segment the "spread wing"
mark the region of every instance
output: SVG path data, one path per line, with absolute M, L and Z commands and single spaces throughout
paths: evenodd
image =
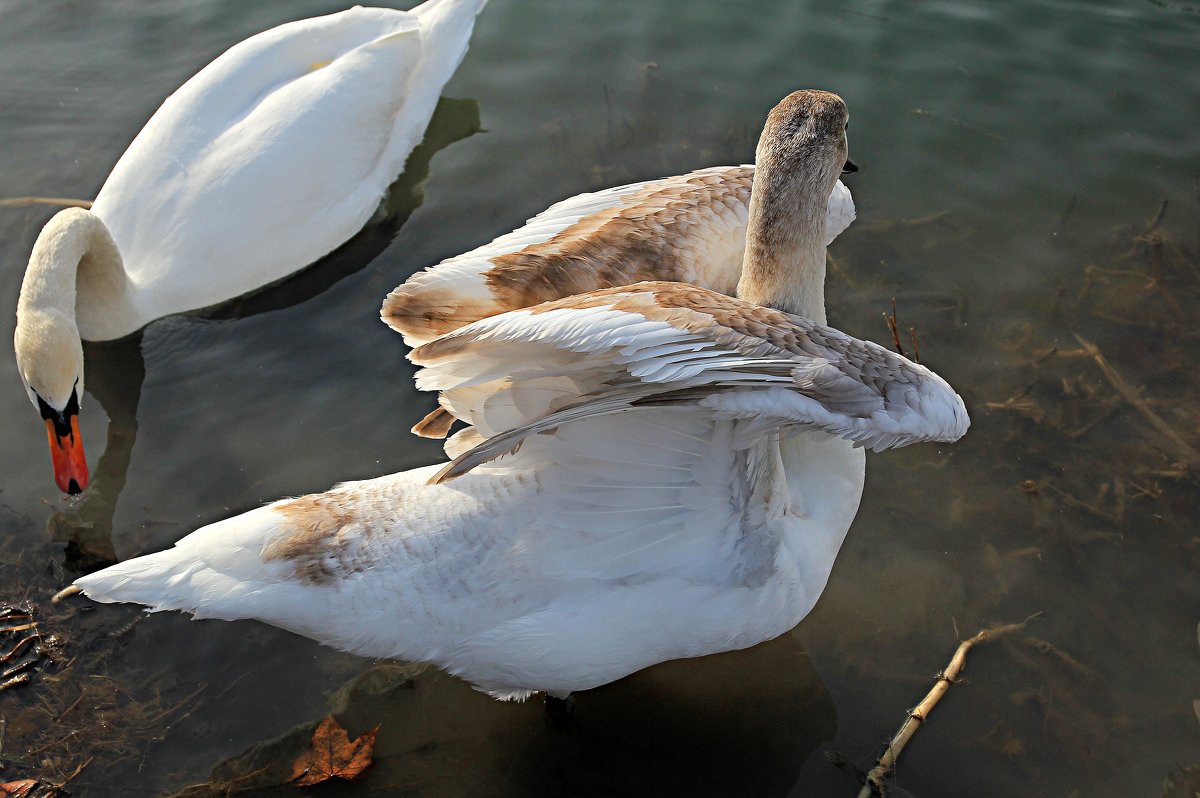
M 743 258 L 753 166 L 724 166 L 577 195 L 552 206 L 520 228 L 474 250 L 449 259 L 416 274 L 386 297 L 380 316 L 414 347 L 479 318 L 581 293 L 648 280 L 680 281 L 725 293 L 734 293 Z M 831 194 L 826 225 L 826 245 L 854 220 L 854 205 L 848 189 L 839 182 Z
M 475 427 L 451 440 L 449 452 L 459 455 L 436 479 L 449 479 L 515 449 L 528 436 L 574 422 L 643 407 L 705 409 L 719 419 L 753 421 L 764 436 L 788 428 L 818 428 L 878 451 L 925 440 L 956 441 L 970 423 L 961 398 L 935 373 L 883 348 L 799 317 L 681 283 L 651 282 L 592 292 L 481 320 L 417 348 L 409 357 L 424 368 L 416 375 L 419 389 L 439 391 L 442 407 Z

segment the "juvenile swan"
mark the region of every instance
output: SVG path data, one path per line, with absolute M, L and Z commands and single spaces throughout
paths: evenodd
M 462 255 L 457 255 L 413 275 L 386 298 L 381 315 L 413 347 L 480 318 L 575 294 L 647 280 L 679 281 L 733 295 L 743 265 L 754 165 L 712 167 L 684 174 L 581 194 L 556 203 L 517 229 Z M 821 239 L 825 247 L 852 223 L 856 215 L 850 191 L 838 180 L 830 196 Z M 857 166 L 847 160 L 844 171 L 857 171 Z
M 462 453 L 454 462 L 343 485 L 325 493 L 286 499 L 198 530 L 165 551 L 124 562 L 77 580 L 76 587 L 101 602 L 128 601 L 222 619 L 255 618 L 361 655 L 433 662 L 499 699 L 523 698 L 538 690 L 557 696 L 607 683 L 654 663 L 750 646 L 791 629 L 809 612 L 823 589 L 862 492 L 863 445 L 876 449 L 961 437 L 969 423 L 960 397 L 937 375 L 889 351 L 823 326 L 824 223 L 829 194 L 846 159 L 846 106 L 836 95 L 808 90 L 788 96 L 771 112 L 759 143 L 739 299 L 673 281 L 599 290 L 485 318 L 435 339 L 412 352 L 421 388 L 440 391 L 443 405 L 475 426 L 456 436 Z
M 89 480 L 77 419 L 85 376 L 80 339 L 107 340 L 126 336 L 161 316 L 213 305 L 271 283 L 315 261 L 351 237 L 368 220 L 426 128 L 442 88 L 464 56 L 475 18 L 486 0 L 431 0 L 411 11 L 356 7 L 336 14 L 284 24 L 235 45 L 185 83 L 162 104 L 117 163 L 89 211 L 72 207 L 48 221 L 34 245 L 18 302 L 15 346 L 18 368 L 30 398 L 46 423 L 56 482 L 63 492 L 80 493 Z

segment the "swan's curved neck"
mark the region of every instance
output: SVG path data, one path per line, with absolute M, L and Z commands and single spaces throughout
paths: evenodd
M 130 325 L 135 319 L 130 293 L 130 286 L 117 245 L 101 219 L 87 210 L 72 208 L 60 212 L 46 224 L 34 245 L 22 285 L 18 306 L 18 321 L 36 311 L 74 320 L 81 338 L 92 340 L 106 340 L 121 337 L 133 331 Z
M 772 156 L 760 157 L 752 184 L 745 255 L 736 294 L 741 299 L 825 323 L 824 285 L 826 269 L 824 238 L 828 198 L 833 185 L 825 186 L 821 175 L 806 169 L 796 170 L 792 164 L 774 164 Z

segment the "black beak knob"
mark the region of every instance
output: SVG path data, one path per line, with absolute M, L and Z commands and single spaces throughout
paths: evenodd
M 849 159 L 847 159 L 843 167 L 842 172 L 844 174 L 853 173 L 859 171 L 859 167 L 855 163 Z

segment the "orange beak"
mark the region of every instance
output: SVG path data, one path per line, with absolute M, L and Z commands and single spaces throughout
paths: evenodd
M 48 438 L 56 484 L 63 492 L 73 495 L 81 493 L 88 486 L 89 474 L 79 428 L 78 415 L 70 415 L 70 434 L 64 437 L 58 436 L 53 419 L 46 419 Z

